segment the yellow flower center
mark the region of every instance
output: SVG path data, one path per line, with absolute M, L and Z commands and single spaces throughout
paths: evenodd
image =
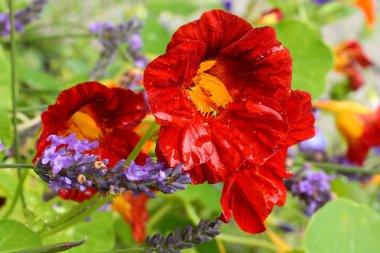
M 186 87 L 186 90 L 197 109 L 203 116 L 216 116 L 220 112 L 220 108 L 224 108 L 230 103 L 234 101 L 228 92 L 223 82 L 217 77 L 206 72 L 210 69 L 215 65 L 216 61 L 214 60 L 209 60 L 201 63 L 196 75 L 196 76 L 192 79 L 194 86 L 190 87 Z
M 72 115 L 68 122 L 69 127 L 67 131 L 65 132 L 68 134 L 72 133 L 76 133 L 76 137 L 79 139 L 84 139 L 95 140 L 100 139 L 102 131 L 101 130 L 96 122 L 89 114 L 79 111 Z

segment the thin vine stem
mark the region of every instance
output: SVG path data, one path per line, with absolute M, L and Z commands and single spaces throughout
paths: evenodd
M 350 173 L 368 174 L 372 175 L 376 174 L 380 174 L 380 170 L 378 169 L 368 169 L 364 167 L 354 166 L 341 165 L 332 163 L 320 162 L 308 161 L 304 161 L 306 162 L 295 162 L 294 165 L 298 165 L 303 166 L 301 165 L 309 164 L 313 166 L 324 170 L 331 171 L 336 171 Z
M 153 135 L 154 131 L 158 125 L 156 122 L 157 121 L 153 121 L 145 134 L 139 141 L 130 154 L 127 159 L 125 163 L 126 166 L 129 166 L 131 161 L 137 158 L 138 155 L 142 149 L 147 140 Z
M 18 183 L 16 190 L 15 195 L 12 199 L 12 200 L 11 204 L 9 208 L 2 218 L 3 219 L 7 219 L 12 213 L 17 203 L 18 198 L 16 197 L 19 196 L 21 194 L 22 190 L 22 186 L 27 177 L 28 173 L 28 171 L 25 171 L 21 173 L 21 177 Z
M 94 204 L 84 211 L 78 215 L 67 221 L 59 226 L 53 228 L 49 230 L 44 231 L 39 234 L 42 238 L 45 238 L 51 236 L 60 232 L 82 221 L 89 216 L 95 211 L 112 200 L 113 196 L 109 196 L 109 197 L 103 199 Z
M 15 20 L 14 11 L 13 0 L 9 0 L 8 4 L 9 6 L 10 23 L 11 27 L 10 32 L 11 66 L 11 76 L 12 112 L 13 138 L 13 144 L 16 162 L 16 163 L 20 163 L 19 138 L 18 130 L 17 125 L 17 97 L 18 89 L 16 75 L 16 51 L 15 28 Z M 17 203 L 19 196 L 23 206 L 23 210 L 26 210 L 26 205 L 24 196 L 23 191 L 23 184 L 24 180 L 21 180 L 25 177 L 22 172 L 21 169 L 17 169 L 17 174 L 19 182 L 15 195 L 12 200 L 12 203 L 9 210 L 7 211 L 6 216 L 10 214 L 13 210 Z
M 33 169 L 34 167 L 34 165 L 32 164 L 0 164 L 0 169 L 21 169 L 19 170 L 24 169 Z
M 63 214 L 56 219 L 52 221 L 45 224 L 44 229 L 49 228 L 53 228 L 58 226 L 69 220 L 74 217 L 85 211 L 90 206 L 94 204 L 98 199 L 98 195 L 94 195 L 89 199 L 79 204 L 72 208 L 67 212 Z M 42 230 L 41 233 L 43 232 Z

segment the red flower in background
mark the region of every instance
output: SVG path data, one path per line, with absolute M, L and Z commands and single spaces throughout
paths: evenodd
M 255 28 L 239 17 L 219 10 L 207 12 L 198 20 L 181 27 L 174 34 L 168 46 L 165 54 L 152 61 L 145 70 L 144 79 L 150 108 L 161 127 L 156 149 L 158 156 L 166 160 L 171 167 L 184 163 L 184 170 L 189 172 L 195 185 L 207 181 L 211 183 L 226 182 L 222 198 L 224 221 L 229 220 L 231 210 L 239 226 L 245 231 L 254 233 L 264 231 L 262 222 L 272 209 L 274 204 L 281 204 L 283 184 L 281 178 L 286 174 L 280 174 L 272 180 L 267 172 L 269 159 L 289 146 L 313 136 L 314 132 L 310 98 L 308 93 L 290 90 L 292 70 L 291 58 L 288 50 L 277 41 L 274 29 L 269 27 Z M 268 175 L 267 183 L 254 188 L 250 181 L 263 180 Z M 254 209 L 258 216 L 244 214 Z M 255 200 L 255 196 L 261 196 L 263 201 Z M 265 207 L 255 203 L 266 203 Z M 238 199 L 247 201 L 239 203 Z
M 380 108 L 374 110 L 352 101 L 322 101 L 313 103 L 313 107 L 334 113 L 337 127 L 339 131 L 343 136 L 348 144 L 347 155 L 348 160 L 359 165 L 363 165 L 367 155 L 369 152 L 371 147 L 380 146 Z
M 350 86 L 352 90 L 356 90 L 361 87 L 364 83 L 364 79 L 361 72 L 361 68 L 367 68 L 373 65 L 372 61 L 370 59 L 366 54 L 361 46 L 359 42 L 351 40 L 345 41 L 338 45 L 334 49 L 335 61 L 335 65 L 334 67 L 336 71 L 344 74 L 348 77 Z
M 44 151 L 51 143 L 46 140 L 48 136 L 53 134 L 63 136 L 67 136 L 75 132 L 78 139 L 86 139 L 90 141 L 98 140 L 100 146 L 93 150 L 94 154 L 98 155 L 100 159 L 109 159 L 108 167 L 112 167 L 119 161 L 126 158 L 130 153 L 139 140 L 138 134 L 134 132 L 134 128 L 138 125 L 145 116 L 147 111 L 142 93 L 137 94 L 129 90 L 115 87 L 109 88 L 97 82 L 86 82 L 73 87 L 64 91 L 59 95 L 55 104 L 49 106 L 47 110 L 41 115 L 42 123 L 42 132 L 37 144 L 37 153 L 34 159 L 34 163 L 41 157 Z M 65 199 L 71 199 L 81 202 L 96 193 L 96 190 L 88 188 L 84 192 L 74 189 L 71 190 L 65 189 L 60 190 L 59 195 Z M 131 202 L 140 202 L 139 206 L 132 205 L 133 213 L 143 217 L 148 216 L 146 209 L 140 209 L 141 205 L 145 205 L 148 199 L 142 194 Z M 145 229 L 140 229 L 145 226 L 145 220 L 138 217 L 137 218 L 141 223 L 135 222 L 132 227 L 137 238 L 145 237 Z M 141 152 L 136 161 L 142 165 L 145 163 L 146 155 Z
M 280 8 L 273 8 L 261 14 L 259 18 L 256 22 L 256 24 L 262 25 L 269 24 L 275 24 L 281 21 L 284 17 L 284 15 Z
M 354 3 L 358 8 L 360 8 L 364 15 L 366 20 L 366 24 L 368 28 L 373 28 L 376 23 L 376 4 L 375 0 L 355 0 Z

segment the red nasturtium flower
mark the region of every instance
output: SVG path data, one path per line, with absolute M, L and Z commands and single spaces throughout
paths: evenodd
M 147 111 L 142 93 L 138 94 L 126 89 L 115 87 L 109 88 L 97 82 L 86 82 L 73 87 L 64 91 L 59 95 L 55 104 L 49 106 L 47 110 L 41 114 L 42 126 L 42 132 L 37 144 L 37 153 L 34 159 L 34 163 L 41 157 L 45 149 L 50 145 L 50 141 L 47 141 L 47 137 L 53 134 L 63 136 L 67 136 L 72 133 L 76 133 L 77 138 L 92 141 L 97 140 L 99 143 L 99 147 L 93 151 L 101 159 L 109 159 L 108 167 L 114 166 L 118 161 L 127 157 L 139 140 L 139 136 L 133 130 L 141 121 L 145 116 Z M 72 199 L 80 202 L 91 197 L 96 191 L 93 189 L 89 188 L 83 192 L 76 190 L 62 189 L 58 194 L 65 199 Z M 134 230 L 143 232 L 143 234 L 136 234 L 137 238 L 145 237 L 145 219 L 144 222 L 131 224 Z M 143 194 L 132 201 L 134 203 L 145 204 L 147 200 Z M 147 156 L 141 153 L 135 161 L 144 165 Z M 142 211 L 139 209 L 142 216 L 147 216 L 146 209 Z M 135 208 L 134 204 L 131 209 Z
M 275 24 L 281 21 L 284 17 L 284 15 L 280 8 L 273 8 L 261 14 L 259 18 L 256 22 L 256 24 L 260 25 Z
M 361 9 L 365 17 L 366 21 L 366 26 L 369 28 L 373 28 L 373 27 L 376 23 L 376 1 L 374 0 L 354 0 L 354 5 Z
M 348 145 L 347 154 L 348 161 L 358 164 L 356 165 L 363 165 L 367 155 L 369 152 L 371 147 L 380 146 L 380 108 L 374 110 L 353 101 L 321 101 L 313 103 L 313 107 L 323 110 L 334 113 L 337 127 L 339 131 L 345 139 Z
M 341 43 L 334 48 L 335 61 L 334 68 L 336 71 L 344 74 L 348 77 L 350 86 L 352 90 L 356 90 L 361 87 L 364 83 L 364 79 L 361 72 L 361 68 L 367 68 L 373 65 L 372 61 L 370 59 L 366 54 L 359 42 L 354 40 L 349 40 Z
M 246 21 L 232 14 L 219 10 L 205 12 L 200 19 L 180 27 L 174 34 L 167 48 L 166 53 L 152 61 L 147 67 L 144 74 L 144 83 L 148 96 L 149 107 L 161 126 L 156 148 L 158 157 L 166 160 L 171 167 L 184 163 L 184 170 L 191 174 L 194 185 L 206 181 L 210 183 L 225 182 L 221 202 L 223 211 L 222 220 L 227 221 L 233 216 L 240 228 L 247 232 L 256 233 L 264 230 L 263 220 L 267 217 L 275 204 L 280 205 L 284 203 L 285 193 L 282 178 L 290 175 L 285 172 L 285 157 L 287 147 L 314 135 L 314 118 L 311 112 L 310 94 L 304 92 L 291 90 L 292 61 L 288 50 L 277 41 L 274 29 L 269 27 L 254 28 Z

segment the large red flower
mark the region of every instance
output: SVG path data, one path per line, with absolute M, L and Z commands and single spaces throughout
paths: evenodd
M 87 139 L 91 141 L 97 140 L 99 143 L 99 147 L 93 151 L 101 159 L 109 159 L 108 167 L 114 166 L 118 161 L 127 157 L 139 140 L 139 135 L 132 130 L 141 122 L 147 111 L 142 93 L 137 94 L 129 90 L 115 87 L 109 88 L 97 82 L 86 82 L 66 90 L 59 95 L 55 104 L 49 106 L 47 110 L 41 115 L 42 123 L 42 132 L 37 144 L 37 153 L 34 159 L 35 163 L 41 157 L 45 149 L 50 143 L 47 139 L 48 136 L 53 134 L 63 136 L 67 136 L 75 132 L 78 139 Z M 136 198 L 132 196 L 131 203 L 139 203 L 139 206 L 131 205 L 133 215 L 138 215 L 135 217 L 136 222 L 130 223 L 134 232 L 135 238 L 140 241 L 145 235 L 145 223 L 148 216 L 146 208 L 140 208 L 146 204 L 148 198 L 142 194 Z M 97 191 L 89 188 L 83 192 L 76 190 L 62 189 L 59 194 L 62 198 L 75 200 L 80 202 L 92 196 Z M 135 161 L 143 165 L 147 156 L 141 153 Z
M 224 192 L 221 202 L 230 201 L 230 196 L 240 196 L 243 191 L 251 191 L 250 195 L 262 196 L 267 201 L 271 194 L 278 196 L 279 192 L 271 192 L 275 188 L 283 188 L 282 180 L 274 180 L 256 187 L 237 179 L 246 174 L 252 175 L 253 181 L 268 174 L 257 174 L 259 170 L 268 170 L 266 163 L 276 152 L 314 135 L 314 118 L 311 112 L 310 95 L 304 92 L 291 90 L 292 61 L 288 50 L 277 41 L 274 29 L 269 27 L 255 28 L 241 18 L 220 10 L 205 12 L 200 19 L 179 28 L 172 37 L 165 54 L 152 61 L 145 70 L 144 82 L 148 96 L 148 102 L 151 110 L 161 127 L 156 149 L 158 156 L 165 159 L 171 167 L 184 163 L 184 170 L 189 172 L 195 184 L 202 183 L 206 180 L 210 183 L 226 181 L 226 185 L 238 185 Z M 234 204 L 230 205 L 239 226 L 244 230 L 250 232 L 263 231 L 256 224 L 244 219 L 240 214 L 259 208 L 258 204 L 251 207 L 252 201 L 248 203 Z M 265 215 L 259 216 L 261 222 L 269 212 Z M 254 171 L 243 172 L 246 168 Z M 272 209 L 270 205 L 262 208 Z M 257 209 L 258 214 L 264 214 Z

